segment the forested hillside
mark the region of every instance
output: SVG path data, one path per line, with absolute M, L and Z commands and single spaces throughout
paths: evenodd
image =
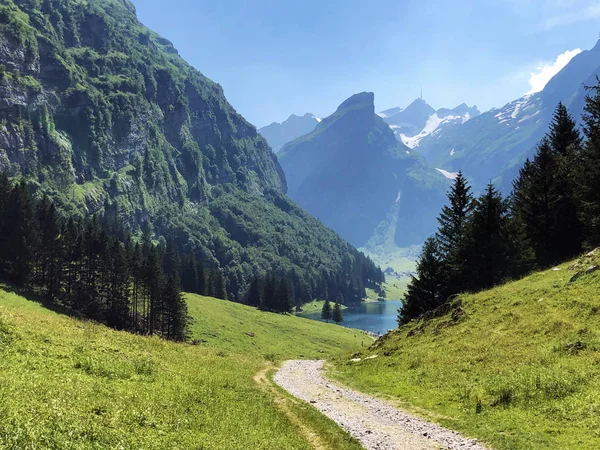
M 211 268 L 224 272 L 228 297 L 242 302 L 252 276 L 269 273 L 290 279 L 299 302 L 318 296 L 357 293 L 347 300 L 359 300 L 376 269 L 370 261 L 287 199 L 284 174 L 263 137 L 228 104 L 221 88 L 182 60 L 170 42 L 139 24 L 130 0 L 93 0 L 86 2 L 71 0 L 5 0 L 0 7 L 0 170 L 26 180 L 27 189 L 38 198 L 47 193 L 56 203 L 59 213 L 68 216 L 101 214 L 127 224 L 138 238 L 145 233 L 164 244 L 168 239 L 181 252 L 191 252 Z M 336 280 L 323 291 L 326 279 Z
M 460 172 L 448 196 L 448 205 L 444 207 L 438 218 L 439 227 L 436 235 L 427 239 L 417 269 L 417 276 L 412 279 L 399 319 L 400 323 L 408 322 L 445 304 L 455 295 L 465 292 L 476 292 L 522 276 L 534 269 L 543 269 L 562 262 L 582 252 L 600 246 L 600 81 L 589 88 L 583 115 L 584 130 L 583 137 L 575 120 L 563 104 L 558 102 L 547 134 L 542 138 L 532 159 L 526 160 L 513 184 L 511 197 L 505 198 L 491 182 L 479 197 L 475 198 L 465 177 Z

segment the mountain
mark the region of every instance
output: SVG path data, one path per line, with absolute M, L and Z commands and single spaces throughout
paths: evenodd
M 467 121 L 474 117 L 477 117 L 480 113 L 476 106 L 470 107 L 464 103 L 452 109 L 442 108 L 436 111 L 422 99 L 417 99 L 403 111 L 401 108 L 393 108 L 378 114 L 388 123 L 398 138 L 406 145 L 411 148 L 417 147 L 424 138 L 430 135 L 436 135 L 442 133 L 447 129 Z
M 364 92 L 353 96 L 341 104 L 335 113 L 320 122 L 314 131 L 285 145 L 278 156 L 287 178 L 289 196 L 326 225 L 357 246 L 394 245 L 404 247 L 420 243 L 435 227 L 435 218 L 444 199 L 447 180 L 438 172 L 429 167 L 424 159 L 397 140 L 389 126 L 374 111 L 374 94 Z
M 258 130 L 259 134 L 265 138 L 273 150 L 276 153 L 287 143 L 314 130 L 319 121 L 314 115 L 308 113 L 302 116 L 292 114 L 288 119 L 281 123 L 274 122 Z
M 463 171 L 478 190 L 490 180 L 494 180 L 508 193 L 511 189 L 511 183 L 525 159 L 533 154 L 537 144 L 546 132 L 556 106 L 561 101 L 568 107 L 570 112 L 576 120 L 580 120 L 583 110 L 586 93 L 585 86 L 595 85 L 595 76 L 600 75 L 600 42 L 592 49 L 581 53 L 573 58 L 556 76 L 552 78 L 541 92 L 524 96 L 507 104 L 501 108 L 488 111 L 464 123 L 424 137 L 415 148 L 434 166 L 450 172 Z
M 414 100 L 406 109 L 395 108 L 386 111 L 384 119 L 386 123 L 388 123 L 397 135 L 413 136 L 422 131 L 429 119 L 436 111 L 421 98 Z M 399 111 L 394 114 L 394 110 Z
M 138 236 L 148 232 L 155 241 L 170 240 L 181 249 L 192 250 L 210 266 L 225 271 L 229 298 L 241 301 L 250 278 L 265 271 L 292 274 L 296 283 L 316 292 L 326 273 L 337 274 L 341 280 L 357 279 L 353 271 L 373 266 L 358 252 L 284 196 L 287 188 L 284 173 L 264 138 L 227 102 L 222 88 L 185 62 L 170 42 L 143 26 L 136 18 L 135 8 L 129 0 L 39 0 L 3 0 L 0 8 L 0 170 L 26 179 L 30 189 L 40 196 L 49 195 L 68 215 L 104 213 L 127 223 Z

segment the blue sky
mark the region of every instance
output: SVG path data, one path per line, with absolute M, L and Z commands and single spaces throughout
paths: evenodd
M 311 112 L 320 117 L 330 115 L 346 97 L 361 91 L 374 91 L 377 110 L 408 105 L 423 90 L 425 99 L 435 108 L 452 107 L 464 102 L 484 110 L 507 103 L 531 90 L 530 81 L 540 88 L 559 55 L 575 49 L 589 49 L 596 43 L 600 29 L 600 0 L 233 0 L 134 0 L 141 22 L 171 40 L 184 58 L 208 77 L 221 84 L 230 103 L 251 122 L 260 127 L 274 121 L 282 121 L 293 113 Z M 571 56 L 574 52 L 562 57 L 562 64 Z

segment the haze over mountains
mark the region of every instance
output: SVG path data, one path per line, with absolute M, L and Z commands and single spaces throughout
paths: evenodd
M 365 92 L 355 95 L 343 102 L 334 114 L 322 120 L 312 132 L 285 145 L 278 155 L 288 183 L 288 196 L 356 246 L 374 245 L 407 246 L 420 243 L 435 227 L 435 217 L 444 199 L 447 181 L 440 173 L 429 167 L 423 158 L 397 140 L 392 130 L 374 110 L 374 94 Z
M 361 301 L 366 280 L 361 274 L 365 267 L 375 268 L 370 261 L 286 197 L 286 177 L 265 139 L 227 102 L 222 88 L 183 60 L 171 42 L 143 26 L 137 19 L 135 6 L 129 0 L 49 1 L 7 0 L 0 5 L 0 169 L 15 178 L 23 177 L 36 195 L 48 195 L 65 214 L 89 216 L 99 213 L 126 223 L 132 231 L 196 254 L 205 264 L 226 277 L 228 298 L 242 302 L 252 278 L 276 271 L 295 285 L 296 297 L 304 291 L 309 302 L 321 287 L 335 297 L 338 287 L 352 288 L 342 293 L 348 301 Z M 324 286 L 323 278 L 339 272 L 339 285 Z
M 523 162 L 530 157 L 546 131 L 557 104 L 563 102 L 577 121 L 581 119 L 587 86 L 593 85 L 600 72 L 600 44 L 575 56 L 540 92 L 526 95 L 499 108 L 481 113 L 476 106 L 460 105 L 452 109 L 443 108 L 436 110 L 420 97 L 405 108 L 396 107 L 374 114 L 372 94 L 358 94 L 345 101 L 335 113 L 317 125 L 314 130 L 304 135 L 286 134 L 295 139 L 284 146 L 278 155 L 287 179 L 289 196 L 327 225 L 358 246 L 393 245 L 402 247 L 421 242 L 436 227 L 435 219 L 445 186 L 436 176 L 435 172 L 451 180 L 462 170 L 477 193 L 491 180 L 507 195 L 511 189 L 511 184 Z M 400 201 L 390 201 L 395 194 Z
M 300 136 L 310 133 L 322 119 L 316 118 L 312 113 L 307 113 L 302 116 L 292 114 L 288 119 L 281 123 L 274 122 L 267 126 L 261 128 L 257 131 L 266 139 L 273 150 L 276 153 L 287 143 Z
M 535 147 L 546 131 L 553 112 L 559 102 L 563 102 L 575 119 L 580 122 L 586 91 L 585 86 L 595 85 L 595 78 L 600 72 L 600 43 L 592 49 L 581 53 L 573 58 L 556 76 L 552 78 L 541 92 L 524 96 L 503 106 L 502 108 L 489 111 L 474 119 L 450 128 L 439 134 L 428 136 L 421 141 L 418 150 L 434 165 L 449 171 L 463 170 L 479 189 L 490 180 L 495 180 L 505 192 L 509 192 L 512 180 L 527 157 L 531 156 Z

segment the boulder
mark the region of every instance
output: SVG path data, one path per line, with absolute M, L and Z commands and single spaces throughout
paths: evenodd
M 600 268 L 598 265 L 592 265 L 586 270 L 586 274 L 590 274 L 596 271 Z
M 583 275 L 583 272 L 581 271 L 577 271 L 571 278 L 569 281 L 569 283 L 573 283 L 574 282 L 578 279 Z

